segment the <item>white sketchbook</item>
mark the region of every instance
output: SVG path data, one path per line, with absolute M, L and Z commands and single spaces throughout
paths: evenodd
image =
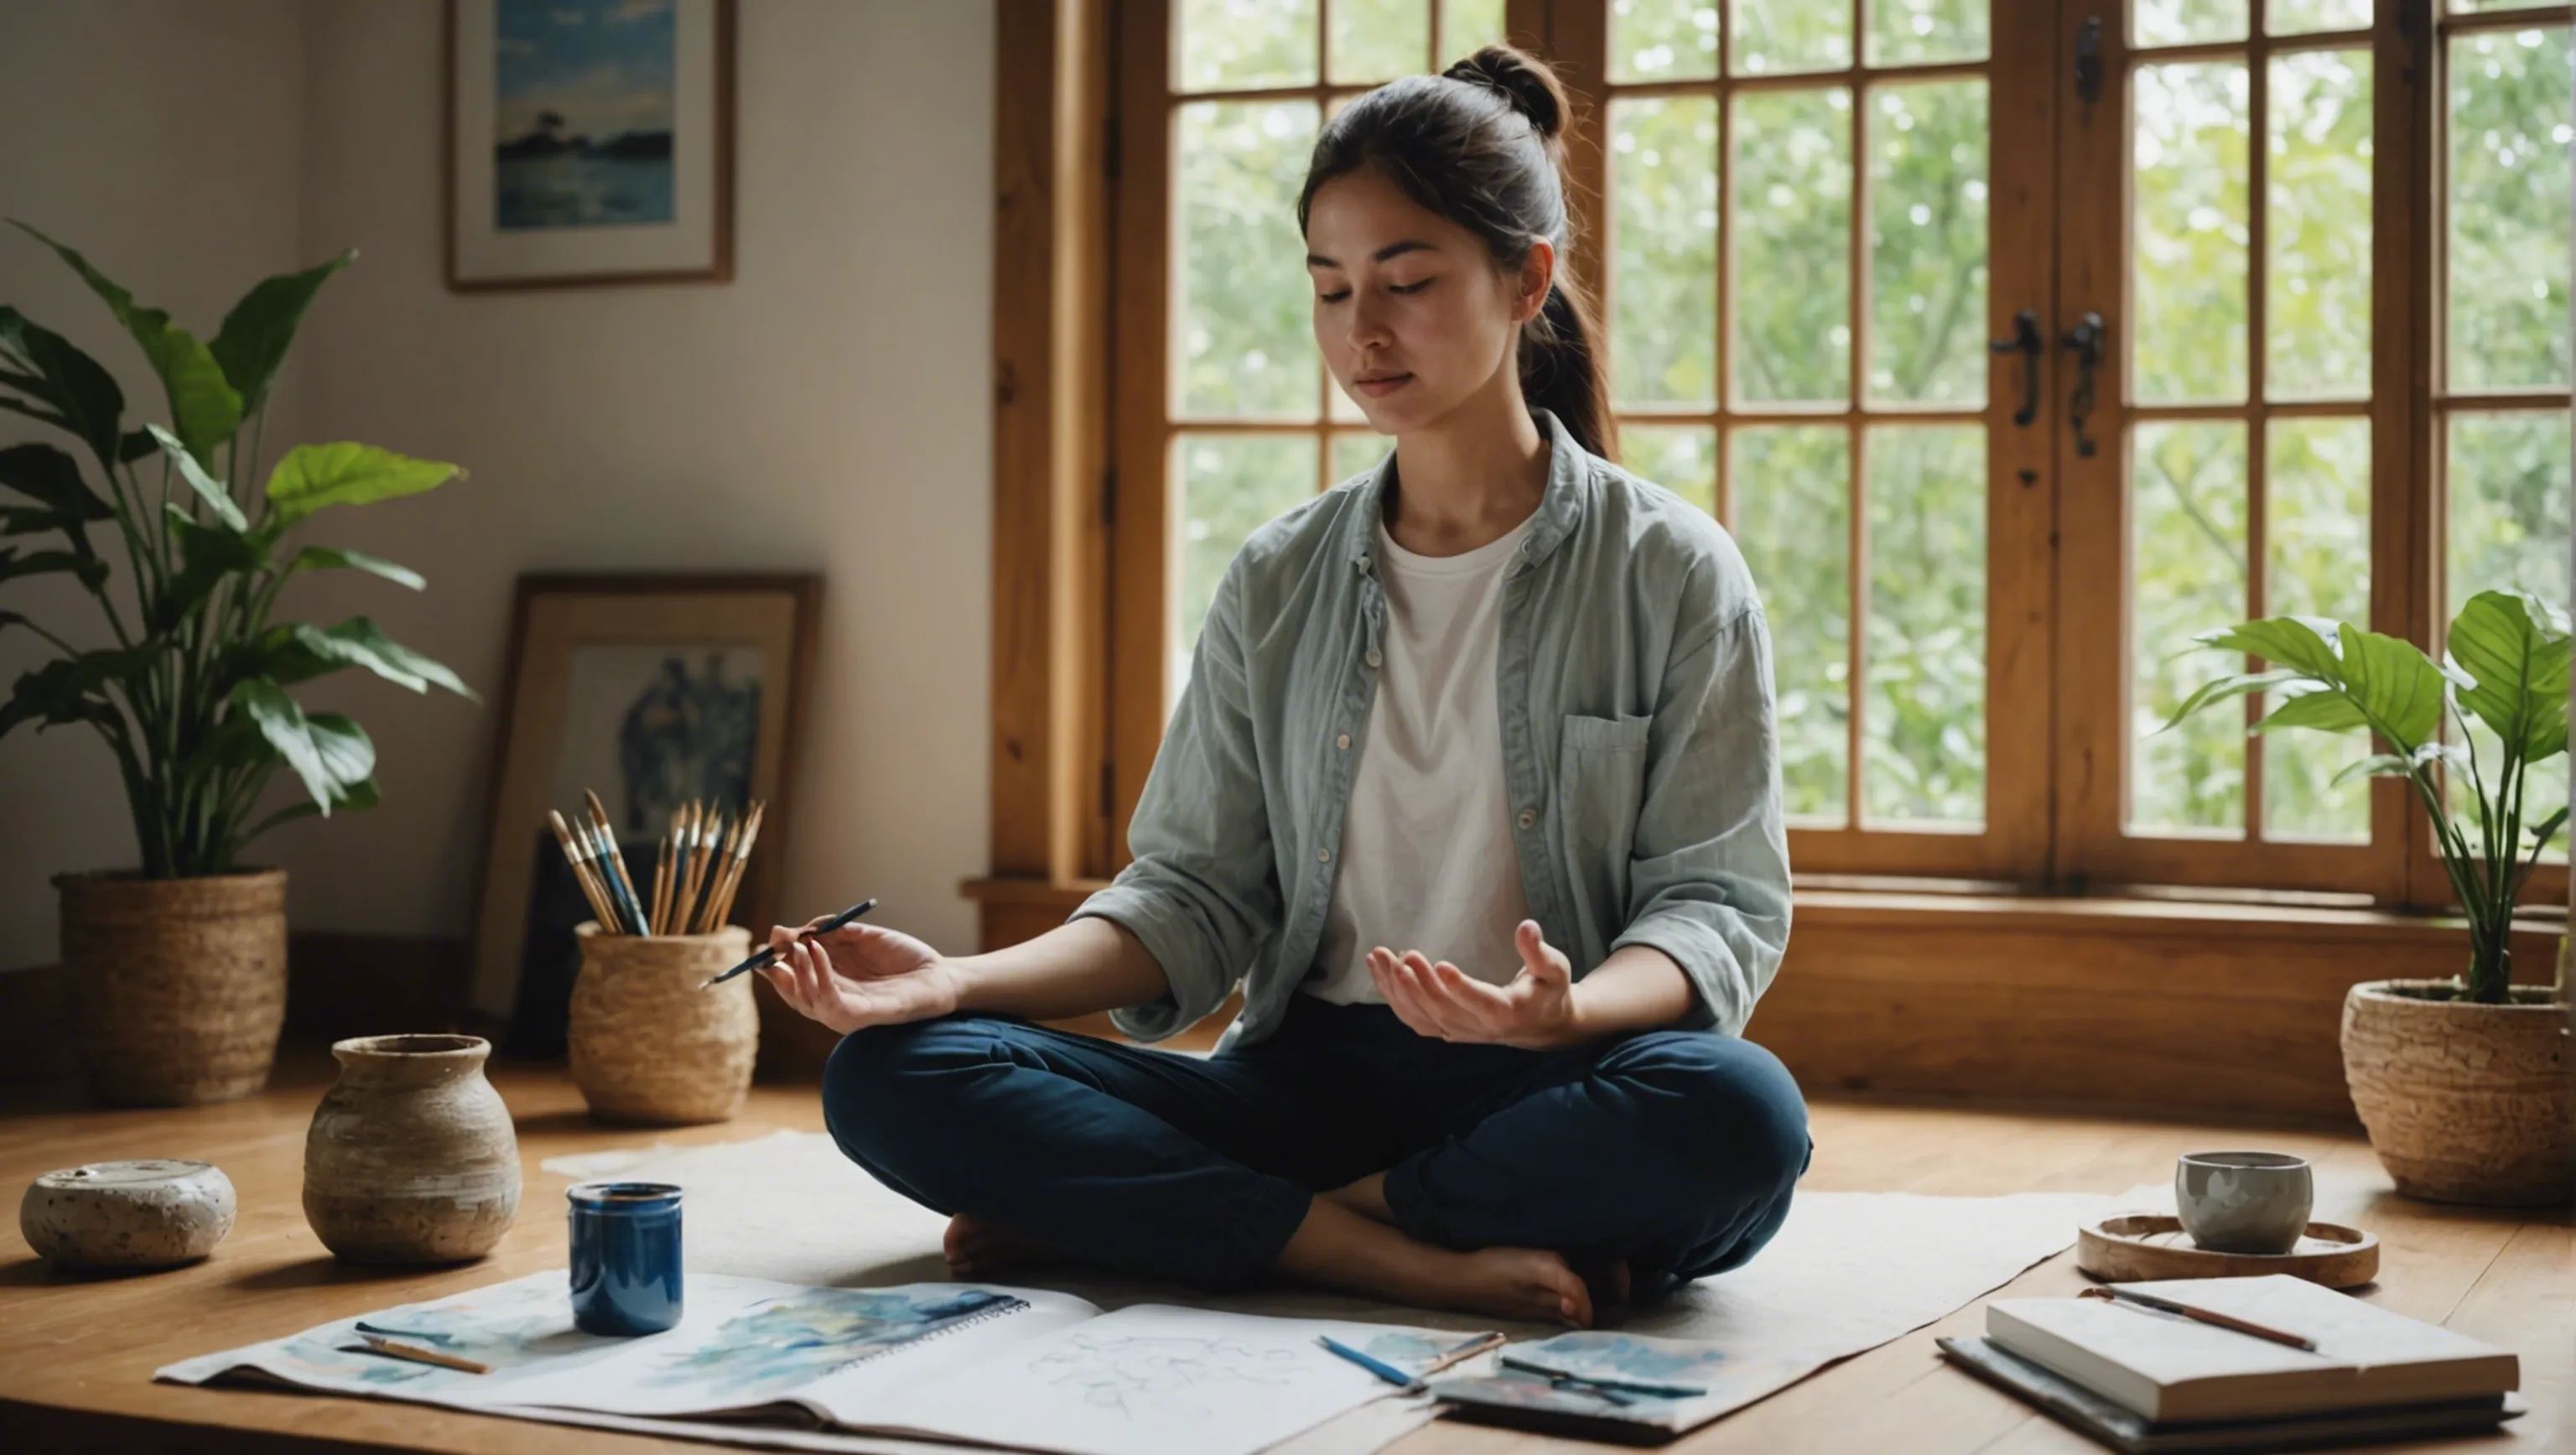
M 563 1410 L 631 1417 L 740 1419 L 865 1433 L 958 1440 L 1074 1455 L 1248 1455 L 1395 1390 L 1317 1342 L 1325 1334 L 1411 1373 L 1483 1335 L 1370 1323 L 1265 1317 L 1147 1304 L 1105 1314 L 1084 1299 L 1041 1290 L 941 1282 L 872 1289 L 822 1288 L 711 1274 L 688 1275 L 683 1322 L 668 1332 L 635 1338 L 594 1337 L 574 1327 L 564 1272 L 554 1271 L 319 1326 L 285 1338 L 168 1365 L 155 1378 L 178 1383 L 243 1382 L 434 1404 L 539 1420 Z M 366 1349 L 362 1332 L 491 1365 L 484 1375 L 386 1356 Z

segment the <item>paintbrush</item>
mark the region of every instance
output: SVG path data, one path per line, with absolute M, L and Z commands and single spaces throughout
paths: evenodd
M 703 888 L 708 847 L 716 831 L 703 802 L 693 801 L 688 808 L 689 824 L 682 852 L 686 867 L 680 878 L 680 888 L 674 919 L 677 926 L 685 928 L 695 921 Z
M 594 791 L 585 790 L 584 797 L 590 813 L 597 850 L 605 866 L 604 876 L 630 933 L 641 935 L 649 931 L 639 898 L 625 870 L 623 855 L 604 807 Z
M 616 917 L 611 911 L 601 888 L 594 878 L 587 862 L 587 842 L 577 838 L 559 811 L 549 810 L 549 821 L 585 897 L 589 902 L 602 929 L 613 931 Z
M 794 938 L 801 943 L 843 928 L 874 907 L 878 901 L 871 897 L 831 918 L 798 933 Z M 776 963 L 778 952 L 774 946 L 765 946 L 744 961 L 704 982 L 701 988 L 708 988 L 753 970 Z
M 717 910 L 724 880 L 728 877 L 733 856 L 742 838 L 744 821 L 738 818 L 727 830 L 720 845 L 711 857 L 705 896 L 689 929 L 691 933 L 705 934 L 715 927 L 714 915 Z
M 656 840 L 656 853 L 652 900 L 648 927 L 651 933 L 658 935 L 665 933 L 670 895 L 672 863 L 672 841 L 668 833 Z
M 491 1365 L 431 1349 L 399 1343 L 371 1333 L 359 1332 L 355 1335 L 364 1342 L 367 1351 L 400 1359 L 454 1369 L 478 1375 L 490 1372 Z
M 755 800 L 743 825 L 739 844 L 735 848 L 732 863 L 723 874 L 714 910 L 708 919 L 707 928 L 711 930 L 720 928 L 728 922 L 731 909 L 746 871 L 747 862 L 760 828 L 765 808 L 765 803 Z

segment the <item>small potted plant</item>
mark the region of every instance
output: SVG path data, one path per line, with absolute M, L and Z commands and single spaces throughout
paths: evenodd
M 354 720 L 301 708 L 289 687 L 354 665 L 419 693 L 433 686 L 472 696 L 449 669 L 391 641 L 364 615 L 326 626 L 271 620 L 281 587 L 305 570 L 354 568 L 416 590 L 423 580 L 402 566 L 357 552 L 288 540 L 317 511 L 428 491 L 461 471 L 357 443 L 300 444 L 281 453 L 261 483 L 261 434 L 271 385 L 314 294 L 354 253 L 256 284 L 203 343 L 96 270 L 82 255 L 19 223 L 81 277 L 138 345 L 167 393 L 167 422 L 127 427 L 123 392 L 98 362 L 11 307 L 0 306 L 0 408 L 62 431 L 78 453 L 36 441 L 0 448 L 0 580 L 68 575 L 96 601 L 102 620 L 87 632 L 0 609 L 0 630 L 23 629 L 53 650 L 0 701 L 0 732 L 85 723 L 114 754 L 137 839 L 137 868 L 59 876 L 62 958 L 74 986 L 75 1036 L 94 1095 L 113 1103 L 178 1105 L 243 1096 L 266 1084 L 284 1014 L 284 871 L 240 867 L 242 849 L 266 829 L 298 817 L 375 805 L 374 746 Z M 253 820 L 263 789 L 282 765 L 302 784 L 303 800 Z M 117 564 L 91 538 L 100 527 Z
M 2525 795 L 2532 767 L 2569 749 L 2570 650 L 2567 621 L 2557 609 L 2530 596 L 2488 591 L 2468 601 L 2450 627 L 2446 660 L 2438 664 L 2411 643 L 2335 621 L 2285 617 L 2254 621 L 2196 638 L 2200 644 L 2262 659 L 2268 670 L 2230 675 L 2202 686 L 2176 711 L 2169 727 L 2203 708 L 2256 691 L 2282 698 L 2255 729 L 2369 730 L 2383 750 L 2345 767 L 2336 782 L 2363 775 L 2405 778 L 2423 804 L 2469 934 L 2468 964 L 2457 979 L 2366 981 L 2348 991 L 2340 1033 L 2348 1087 L 2377 1154 L 2401 1193 L 2430 1200 L 2524 1206 L 2556 1204 L 2576 1195 L 2576 1084 L 2569 1081 L 2569 1025 L 2560 988 L 2512 985 L 2509 938 L 2514 907 L 2537 862 L 2570 815 L 2566 803 L 2528 804 Z M 2466 731 L 2472 715 L 2495 735 L 2498 759 L 2491 776 Z M 2443 777 L 2473 817 L 2457 817 L 2446 805 Z M 2445 741 L 2446 716 L 2461 730 Z

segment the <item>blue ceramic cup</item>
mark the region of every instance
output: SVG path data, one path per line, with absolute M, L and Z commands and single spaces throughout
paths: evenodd
M 568 1190 L 570 1297 L 577 1327 L 594 1335 L 629 1336 L 661 1332 L 679 1323 L 683 1308 L 681 1188 L 670 1184 L 633 1182 L 596 1182 L 577 1185 Z

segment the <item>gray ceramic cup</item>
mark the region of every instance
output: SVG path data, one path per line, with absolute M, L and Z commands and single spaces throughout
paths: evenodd
M 2287 1154 L 2244 1151 L 2218 1151 L 2183 1155 L 2178 1161 L 2174 1187 L 2179 1220 L 2200 1248 L 2219 1252 L 2280 1255 L 2293 1249 L 2307 1225 L 2313 1202 L 2313 1171 L 2306 1160 Z

